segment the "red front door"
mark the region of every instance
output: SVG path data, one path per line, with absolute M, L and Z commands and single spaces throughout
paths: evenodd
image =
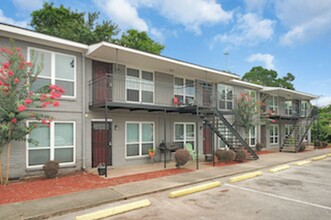
M 112 152 L 111 139 L 112 141 L 111 132 L 111 123 L 109 122 L 107 123 L 107 127 L 105 122 L 92 122 L 92 167 L 96 167 L 101 163 L 105 163 L 108 165 L 112 165 Z
M 212 132 L 208 127 L 204 126 L 203 133 L 203 152 L 205 155 L 208 154 L 212 154 Z

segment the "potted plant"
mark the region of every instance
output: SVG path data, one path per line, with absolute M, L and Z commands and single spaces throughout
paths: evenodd
M 101 175 L 106 175 L 106 167 L 105 163 L 101 163 L 97 166 L 98 173 L 101 177 Z
M 148 148 L 148 154 L 150 158 L 153 158 L 155 156 L 155 152 L 154 149 L 150 148 L 149 150 Z

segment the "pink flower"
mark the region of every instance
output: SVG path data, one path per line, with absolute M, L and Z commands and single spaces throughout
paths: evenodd
M 11 123 L 16 124 L 17 123 L 17 119 L 16 118 L 12 118 L 11 121 Z
M 44 108 L 48 107 L 46 106 L 52 103 L 49 102 L 44 102 L 42 106 L 40 107 Z
M 50 98 L 52 99 L 61 98 L 62 95 L 59 93 L 52 91 L 50 92 L 51 96 Z
M 8 71 L 8 75 L 11 76 L 15 75 L 14 74 L 13 71 Z
M 30 62 L 26 62 L 26 66 L 31 67 L 34 65 Z
M 16 48 L 17 53 L 18 52 L 21 52 L 21 49 L 20 48 Z
M 47 124 L 47 120 L 46 119 L 42 119 L 41 122 L 43 124 Z
M 42 94 L 40 98 L 41 101 L 44 101 L 46 99 L 47 95 L 46 94 Z
M 20 104 L 17 109 L 19 112 L 22 112 L 26 110 L 27 108 L 27 107 L 21 104 Z
M 59 102 L 58 101 L 54 101 L 53 104 L 54 108 L 55 107 L 59 106 Z
M 277 121 L 275 120 L 271 120 L 272 123 L 275 123 Z
M 18 78 L 15 78 L 14 81 L 17 85 L 20 81 Z
M 3 62 L 3 67 L 4 69 L 8 69 L 10 66 L 9 62 L 5 62 L 4 64 Z
M 24 102 L 27 106 L 28 105 L 32 103 L 32 100 L 28 97 L 27 97 Z

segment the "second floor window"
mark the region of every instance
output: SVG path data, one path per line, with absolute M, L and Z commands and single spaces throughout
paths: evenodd
M 233 87 L 229 86 L 225 86 L 225 85 L 218 84 L 218 89 L 217 87 L 218 93 L 218 107 L 219 109 L 228 110 L 232 110 L 233 108 L 233 96 L 234 98 L 233 91 Z
M 178 100 L 180 103 L 187 104 L 194 100 L 195 94 L 194 80 L 185 79 L 183 78 L 175 77 L 174 90 L 174 96 L 178 98 Z
M 154 76 L 153 72 L 143 71 L 141 71 L 137 69 L 127 68 L 126 81 L 126 100 L 129 101 L 136 102 L 149 103 L 153 103 L 154 101 Z
M 39 74 L 37 79 L 32 86 L 32 91 L 38 91 L 41 87 L 52 85 L 50 84 L 55 84 L 63 88 L 65 92 L 63 97 L 75 97 L 76 68 L 76 58 L 75 56 L 59 53 L 38 49 L 32 48 L 28 48 L 28 60 L 32 61 L 32 55 L 36 56 L 37 63 L 43 64 L 43 68 Z
M 303 117 L 307 116 L 308 106 L 308 102 L 306 101 L 301 101 L 301 117 Z
M 269 111 L 270 109 L 273 113 L 277 114 L 278 112 L 278 97 L 276 96 L 272 96 L 270 97 L 269 98 Z
M 287 100 L 286 102 L 285 100 L 285 114 L 288 115 L 292 115 L 293 110 L 292 101 L 291 100 Z

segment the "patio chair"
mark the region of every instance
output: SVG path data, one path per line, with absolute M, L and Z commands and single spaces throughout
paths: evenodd
M 194 149 L 193 151 L 193 148 L 191 144 L 190 143 L 186 143 L 185 145 L 185 149 L 189 152 L 193 161 L 195 161 L 196 157 L 196 153 Z

